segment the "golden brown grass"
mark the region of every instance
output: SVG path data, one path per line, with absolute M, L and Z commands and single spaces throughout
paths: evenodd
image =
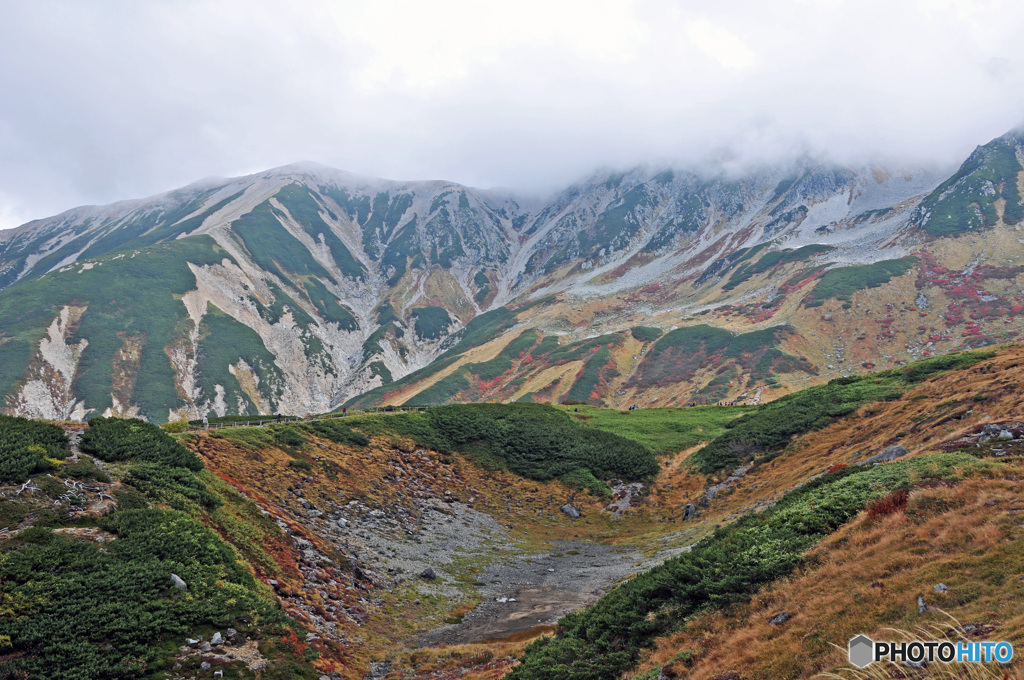
M 961 621 L 987 627 L 986 639 L 1006 639 L 1018 645 L 1024 642 L 1024 533 L 1021 496 L 1023 465 L 1013 464 L 993 478 L 971 478 L 953 487 L 918 488 L 911 494 L 907 511 L 872 520 L 865 513 L 811 551 L 805 568 L 757 594 L 748 604 L 694 618 L 682 631 L 662 640 L 639 670 L 665 664 L 683 649 L 693 652 L 692 666 L 679 676 L 694 680 L 707 680 L 726 671 L 736 671 L 746 680 L 781 680 L 813 677 L 821 672 L 834 672 L 846 663 L 845 641 L 859 633 L 885 640 L 890 628 L 905 630 L 931 629 L 949 622 L 944 610 Z M 779 610 L 791 614 L 791 620 L 779 627 L 768 622 Z M 921 616 L 917 609 L 917 595 L 922 594 L 932 609 Z M 933 586 L 941 582 L 950 588 L 946 594 L 935 594 Z M 1018 677 L 1024 664 L 1018 660 L 1012 672 Z

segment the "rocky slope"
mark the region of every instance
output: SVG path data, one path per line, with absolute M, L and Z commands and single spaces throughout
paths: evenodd
M 976 344 L 1017 331 L 1021 135 L 1013 132 L 978 149 L 954 175 L 930 169 L 845 168 L 805 158 L 780 168 L 644 169 L 595 175 L 546 201 L 530 201 L 450 183 L 373 181 L 312 164 L 290 166 L 231 180 L 208 180 L 150 199 L 77 209 L 0 234 L 0 390 L 11 413 L 64 419 L 99 413 L 134 415 L 160 421 L 211 414 L 324 412 L 343 405 L 462 399 L 573 399 L 614 405 L 766 398 L 869 362 L 896 361 L 958 347 L 964 332 Z M 698 325 L 712 328 L 673 334 L 664 331 Z

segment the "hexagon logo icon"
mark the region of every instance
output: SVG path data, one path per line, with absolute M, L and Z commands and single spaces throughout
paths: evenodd
M 850 639 L 848 644 L 849 662 L 854 666 L 862 670 L 874 661 L 874 641 L 862 634 Z

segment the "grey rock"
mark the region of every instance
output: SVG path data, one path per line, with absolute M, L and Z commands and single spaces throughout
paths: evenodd
M 186 583 L 177 575 L 172 573 L 170 577 L 173 586 L 179 590 L 184 591 L 188 590 Z
M 791 617 L 786 611 L 782 611 L 772 617 L 769 622 L 772 625 L 781 625 L 787 622 Z
M 1014 438 L 1013 433 L 1007 430 L 1003 430 L 998 434 L 997 439 L 1002 440 L 1013 440 Z
M 203 661 L 200 666 L 201 670 L 208 670 L 211 668 L 211 664 L 209 662 Z
M 982 429 L 982 433 L 986 435 L 993 436 L 999 435 L 1003 428 L 997 425 L 992 424 L 988 424 Z
M 908 449 L 900 445 L 892 446 L 885 449 L 880 453 L 860 463 L 860 465 L 866 465 L 891 461 L 904 456 L 909 453 Z
M 435 572 L 432 567 L 428 567 L 420 573 L 420 577 L 426 580 L 436 580 L 437 576 Z
M 684 508 L 682 518 L 684 521 L 689 519 L 694 518 L 698 515 L 698 510 L 696 506 L 691 503 L 687 503 Z
M 937 593 L 944 593 L 948 592 L 949 588 L 943 583 L 939 583 L 933 587 L 933 591 Z
M 211 645 L 218 646 L 224 644 L 224 639 L 221 633 L 219 632 L 215 632 L 211 639 Z
M 574 519 L 579 518 L 581 515 L 580 511 L 571 504 L 567 503 L 561 507 L 561 511 L 565 514 Z
M 917 597 L 917 602 L 919 614 L 923 614 L 928 610 L 928 606 L 922 594 Z
M 186 644 L 191 648 L 195 648 L 199 646 L 200 642 L 198 639 L 188 638 L 186 638 Z
M 200 651 L 207 653 L 211 652 L 212 650 L 212 645 L 208 642 L 204 642 L 200 647 Z
M 230 641 L 234 641 L 237 637 L 237 630 L 233 628 L 228 628 L 226 632 L 226 638 Z

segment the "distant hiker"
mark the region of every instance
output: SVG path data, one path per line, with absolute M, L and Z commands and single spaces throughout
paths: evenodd
M 343 407 L 342 414 L 342 415 L 344 418 L 347 414 L 347 407 Z
M 282 416 L 279 412 L 276 417 L 277 422 L 281 422 L 282 418 Z
M 209 429 L 209 425 L 208 416 L 204 415 L 202 420 L 204 429 Z

